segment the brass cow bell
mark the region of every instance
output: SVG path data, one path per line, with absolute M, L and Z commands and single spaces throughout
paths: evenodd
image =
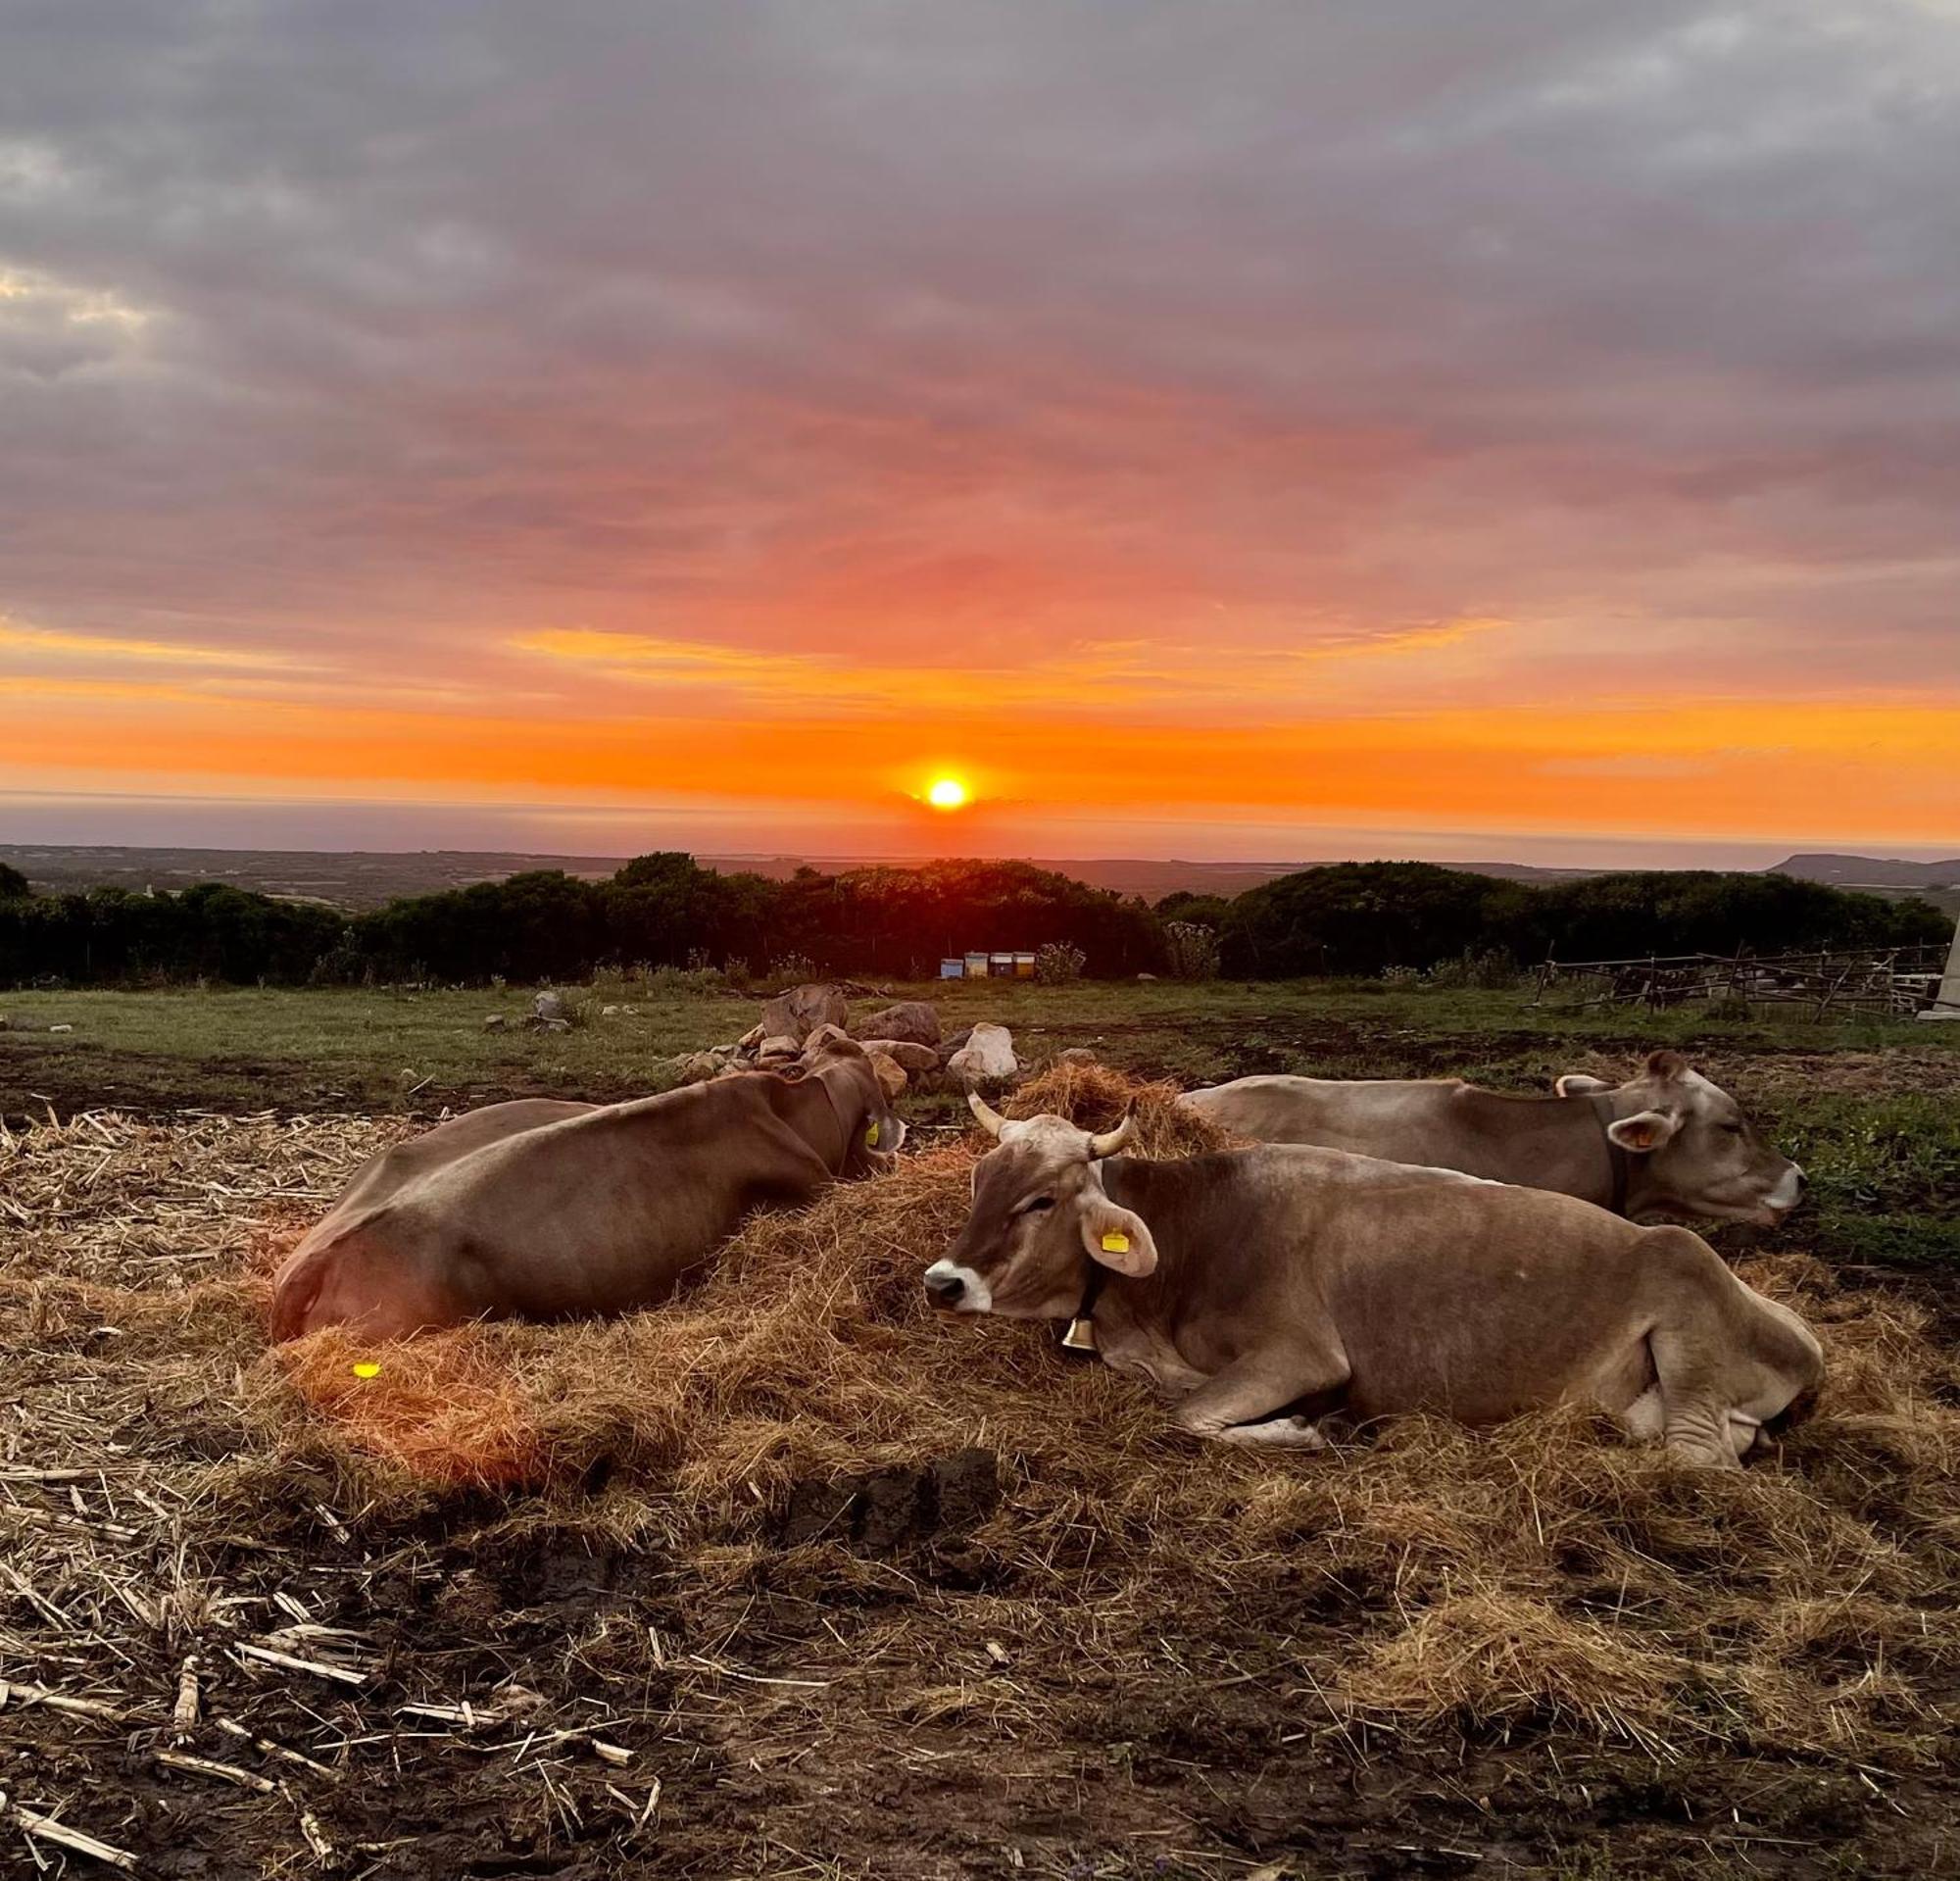
M 1074 1352 L 1095 1353 L 1098 1349 L 1093 1319 L 1087 1316 L 1078 1315 L 1071 1320 L 1060 1342 L 1062 1349 Z

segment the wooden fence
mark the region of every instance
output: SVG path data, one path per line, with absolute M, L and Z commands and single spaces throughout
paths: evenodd
M 1698 1000 L 1805 1006 L 1816 1019 L 1837 1012 L 1910 1018 L 1934 1002 L 1948 950 L 1943 944 L 1850 951 L 1724 956 L 1707 953 L 1587 962 L 1561 962 L 1548 958 L 1539 971 L 1533 1004 L 1540 1004 L 1552 989 L 1569 985 L 1580 994 L 1577 1006 L 1640 1006 L 1654 1011 Z

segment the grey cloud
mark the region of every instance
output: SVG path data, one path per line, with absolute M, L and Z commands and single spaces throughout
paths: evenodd
M 752 604 L 855 564 L 866 598 L 922 582 L 949 619 L 1011 574 L 1004 635 L 1224 604 L 1296 617 L 1715 613 L 1711 653 L 1780 632 L 1824 664 L 1851 631 L 1873 632 L 1921 677 L 1951 613 L 1950 518 L 1960 507 L 1960 18 L 1888 0 L 1694 5 L 1001 4 L 275 4 L 18 0 L 0 24 L 0 267 L 153 313 L 133 339 L 0 300 L 0 538 L 11 613 L 77 624 L 207 616 L 236 634 L 318 632 L 357 658 L 417 631 L 439 648 L 521 618 L 634 619 L 649 608 L 763 637 L 794 631 Z

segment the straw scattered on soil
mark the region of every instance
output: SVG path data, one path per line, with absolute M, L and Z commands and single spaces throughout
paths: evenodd
M 1051 1327 L 934 1319 L 918 1278 L 961 1221 L 978 1136 L 908 1159 L 891 1178 L 834 1189 L 804 1213 L 754 1219 L 706 1277 L 665 1310 L 605 1324 L 478 1327 L 369 1350 L 334 1332 L 266 1350 L 268 1276 L 290 1242 L 400 1125 L 356 1117 L 134 1120 L 101 1114 L 16 1134 L 0 1146 L 0 1676 L 155 1716 L 171 1700 L 132 1670 L 276 1635 L 292 1613 L 220 1572 L 235 1544 L 285 1549 L 397 1538 L 467 1497 L 483 1560 L 545 1533 L 681 1564 L 702 1586 L 756 1586 L 800 1483 L 921 1465 L 976 1445 L 1001 1458 L 1001 1506 L 906 1593 L 906 1608 L 853 1658 L 888 1670 L 822 1717 L 948 1722 L 978 1708 L 1031 1748 L 1069 1728 L 1067 1704 L 1032 1705 L 1010 1671 L 990 1686 L 969 1660 L 991 1629 L 1035 1630 L 1063 1689 L 1089 1694 L 1153 1663 L 1171 1613 L 1215 1611 L 1223 1682 L 1281 1680 L 1315 1732 L 1555 1730 L 1671 1763 L 1710 1750 L 1817 1757 L 1881 1775 L 1938 1769 L 1960 1713 L 1960 1375 L 1912 1307 L 1881 1291 L 1847 1289 L 1799 1252 L 1752 1260 L 1745 1277 L 1806 1313 L 1829 1345 L 1826 1401 L 1776 1460 L 1740 1474 L 1692 1472 L 1574 1411 L 1479 1433 L 1417 1418 L 1334 1456 L 1267 1457 L 1189 1444 L 1135 1385 L 1057 1350 Z M 1134 1110 L 1144 1154 L 1191 1152 L 1211 1140 L 1155 1087 L 1096 1067 L 1061 1066 L 1006 1108 L 1060 1111 L 1097 1129 Z M 672 1672 L 656 1642 L 594 1647 L 578 1673 L 591 1692 Z M 799 1554 L 833 1594 L 903 1572 L 828 1541 Z M 471 1575 L 451 1560 L 439 1601 L 465 1611 Z M 285 1643 L 303 1660 L 359 1646 L 300 1634 Z M 791 1691 L 801 1715 L 833 1701 Z

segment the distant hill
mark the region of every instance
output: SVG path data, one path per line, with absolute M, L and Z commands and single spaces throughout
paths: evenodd
M 1844 888 L 1922 890 L 1932 888 L 1960 888 L 1960 858 L 1931 863 L 1830 853 L 1799 853 L 1775 866 L 1775 872 Z
M 19 868 L 41 893 L 109 886 L 176 891 L 199 881 L 221 881 L 290 900 L 316 902 L 355 913 L 395 900 L 540 869 L 556 869 L 582 879 L 602 879 L 618 869 L 626 857 L 493 851 L 341 852 L 0 844 L 0 861 Z M 1348 857 L 1250 862 L 1102 858 L 1036 860 L 1039 866 L 1097 887 L 1154 902 L 1178 890 L 1231 897 L 1274 878 Z M 1960 915 L 1960 860 L 1927 863 L 1830 853 L 1799 853 L 1777 865 L 1775 873 L 1893 897 L 1918 893 Z M 808 866 L 830 873 L 875 866 L 909 866 L 909 859 L 870 856 L 737 853 L 697 856 L 700 865 L 725 874 L 748 870 L 780 881 Z M 1448 862 L 1452 869 L 1535 885 L 1584 878 L 1605 870 L 1490 862 Z
M 1916 895 L 1960 920 L 1960 858 L 1934 863 L 1829 853 L 1794 854 L 1773 871 L 1836 887 L 1871 893 L 1893 900 Z
M 612 873 L 624 859 L 532 855 L 516 852 L 326 852 L 101 846 L 0 845 L 0 858 L 22 871 L 39 893 L 104 888 L 178 890 L 200 881 L 218 881 L 290 900 L 313 901 L 347 910 L 380 907 L 392 898 L 424 894 L 538 868 L 557 869 L 593 880 Z
M 587 880 L 614 873 L 626 857 L 463 851 L 339 852 L 0 844 L 0 860 L 18 867 L 41 893 L 112 887 L 175 891 L 199 881 L 222 881 L 284 899 L 316 902 L 351 912 L 376 908 L 395 898 L 431 893 L 536 869 L 557 869 Z M 1273 878 L 1316 866 L 1315 861 L 1233 863 L 1117 858 L 1038 860 L 1041 866 L 1095 886 L 1153 902 L 1180 890 L 1231 897 Z M 808 866 L 829 872 L 903 862 L 888 856 L 698 855 L 701 865 L 724 874 L 749 870 L 780 881 Z M 1540 884 L 1601 871 L 1495 863 L 1450 863 L 1454 869 Z

